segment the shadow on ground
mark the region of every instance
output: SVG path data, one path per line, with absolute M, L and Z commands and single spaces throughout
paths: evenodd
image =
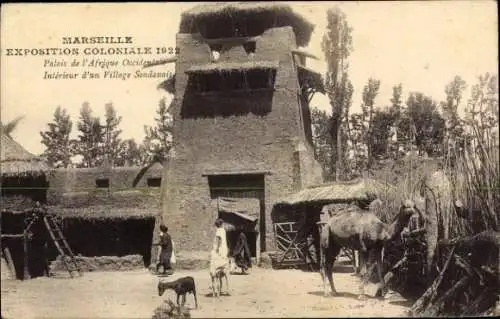
M 395 305 L 407 307 L 411 307 L 414 303 L 414 301 L 410 300 L 398 300 L 396 301 L 389 301 L 390 304 Z
M 250 274 L 249 273 L 235 272 L 230 272 L 231 275 L 235 275 L 237 276 L 241 275 L 245 276 Z
M 329 295 L 328 298 L 335 298 L 340 297 L 353 299 L 358 300 L 361 298 L 366 299 L 370 299 L 379 300 L 384 299 L 380 297 L 376 297 L 365 294 L 359 295 L 361 294 L 356 294 L 348 292 L 337 292 L 337 294 L 335 295 Z M 324 295 L 323 291 L 315 291 L 311 292 L 308 292 L 309 295 L 324 297 Z
M 223 292 L 219 295 L 222 296 L 231 296 L 231 294 L 227 292 Z M 206 297 L 214 297 L 213 294 L 213 292 L 211 292 L 204 295 Z

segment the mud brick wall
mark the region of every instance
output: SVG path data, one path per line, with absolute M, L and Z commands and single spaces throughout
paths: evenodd
M 163 166 L 158 164 L 151 167 L 140 176 L 142 167 L 121 167 L 108 169 L 98 168 L 84 168 L 58 169 L 49 176 L 48 205 L 62 208 L 80 208 L 102 210 L 103 207 L 112 209 L 129 208 L 136 208 L 143 209 L 149 213 L 159 213 L 161 192 L 160 187 L 147 187 L 147 178 L 162 178 L 163 170 Z M 109 189 L 96 188 L 96 179 L 109 179 Z M 134 180 L 136 183 L 134 187 Z
M 273 231 L 270 213 L 274 202 L 279 198 L 299 189 L 302 178 L 311 171 L 310 157 L 302 155 L 297 159 L 295 152 L 299 142 L 307 143 L 303 126 L 300 106 L 297 95 L 298 83 L 292 60 L 291 49 L 295 48 L 295 36 L 291 27 L 270 29 L 256 39 L 255 61 L 279 60 L 279 65 L 276 75 L 274 91 L 258 90 L 251 92 L 227 92 L 204 95 L 187 89 L 189 77 L 184 71 L 194 65 L 210 63 L 210 46 L 197 34 L 177 34 L 177 46 L 181 51 L 176 64 L 176 93 L 173 106 L 174 126 L 174 144 L 175 156 L 165 168 L 162 204 L 163 218 L 179 250 L 201 251 L 210 249 L 215 231 L 213 224 L 217 216 L 217 201 L 211 198 L 207 173 L 220 171 L 236 174 L 252 171 L 269 173 L 264 175 L 265 189 L 265 222 L 266 234 L 261 234 L 261 240 L 266 240 L 266 250 L 273 250 Z M 196 115 L 192 108 L 207 108 L 215 106 L 227 107 L 232 105 L 252 104 L 263 106 L 264 114 L 247 113 L 230 116 L 216 116 Z M 232 44 L 225 43 L 218 62 L 246 62 L 250 59 L 236 39 Z M 307 164 L 301 174 L 301 165 Z M 191 112 L 184 112 L 188 108 Z

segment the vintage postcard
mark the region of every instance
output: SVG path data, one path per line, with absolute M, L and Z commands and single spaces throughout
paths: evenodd
M 1 5 L 0 97 L 1 101 L 1 318 L 357 317 L 484 316 L 499 315 L 500 198 L 497 3 L 493 1 L 261 2 L 11 3 Z

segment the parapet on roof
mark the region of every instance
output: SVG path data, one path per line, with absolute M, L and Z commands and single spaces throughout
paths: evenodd
M 207 38 L 221 38 L 228 37 L 225 33 L 229 32 L 228 28 L 214 26 L 213 22 L 216 20 L 223 20 L 227 18 L 227 22 L 236 23 L 240 32 L 242 32 L 241 36 L 255 36 L 261 34 L 266 30 L 271 28 L 288 26 L 292 27 L 296 36 L 298 46 L 306 46 L 309 42 L 314 26 L 301 15 L 293 11 L 290 5 L 286 4 L 276 3 L 250 2 L 246 3 L 240 2 L 219 3 L 196 6 L 182 13 L 180 22 L 179 33 L 200 33 Z M 216 35 L 220 32 L 219 36 Z

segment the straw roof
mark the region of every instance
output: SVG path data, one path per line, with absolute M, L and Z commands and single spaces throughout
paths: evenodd
M 304 81 L 309 87 L 313 88 L 318 92 L 325 94 L 326 92 L 321 74 L 318 73 L 304 66 L 297 66 L 297 67 L 299 78 Z
M 43 174 L 50 169 L 49 168 L 48 164 L 39 157 L 32 154 L 6 134 L 1 134 L 0 155 L 0 163 L 1 161 L 0 171 L 2 176 L 21 176 L 32 175 L 34 176 Z
M 163 89 L 169 93 L 174 94 L 175 94 L 175 81 L 176 83 L 175 73 L 173 76 L 168 78 L 160 83 L 157 87 L 159 89 Z
M 296 49 L 291 50 L 292 53 L 295 54 L 302 56 L 311 58 L 317 60 L 319 60 L 319 58 L 313 54 L 303 49 L 298 48 Z
M 229 72 L 232 71 L 254 69 L 277 69 L 279 65 L 279 61 L 249 61 L 247 62 L 237 62 L 239 63 L 229 62 L 211 63 L 200 65 L 193 66 L 187 69 L 185 73 L 209 73 L 225 71 Z
M 107 206 L 93 206 L 77 208 L 68 208 L 56 206 L 49 207 L 49 211 L 57 216 L 64 218 L 98 219 L 134 219 L 149 218 L 157 216 L 159 211 L 140 208 L 115 208 Z
M 175 63 L 177 60 L 177 56 L 173 56 L 173 57 L 164 58 L 164 59 L 150 61 L 146 62 L 143 64 L 143 68 L 147 68 L 155 66 L 168 64 L 171 63 Z
M 273 21 L 282 23 L 278 26 L 283 26 L 287 25 L 292 27 L 296 36 L 298 46 L 307 46 L 315 26 L 301 15 L 293 11 L 290 5 L 281 3 L 269 2 L 229 2 L 227 3 L 219 3 L 199 5 L 182 13 L 180 22 L 179 33 L 193 33 L 197 32 L 197 23 L 201 20 L 220 18 L 221 16 L 236 17 L 239 15 L 274 15 Z
M 339 182 L 312 187 L 304 189 L 296 193 L 287 196 L 276 201 L 275 205 L 295 205 L 305 203 L 323 204 L 336 203 L 342 203 L 354 201 L 369 201 L 378 197 L 381 190 L 379 183 L 371 179 L 359 179 L 354 181 L 344 182 Z

